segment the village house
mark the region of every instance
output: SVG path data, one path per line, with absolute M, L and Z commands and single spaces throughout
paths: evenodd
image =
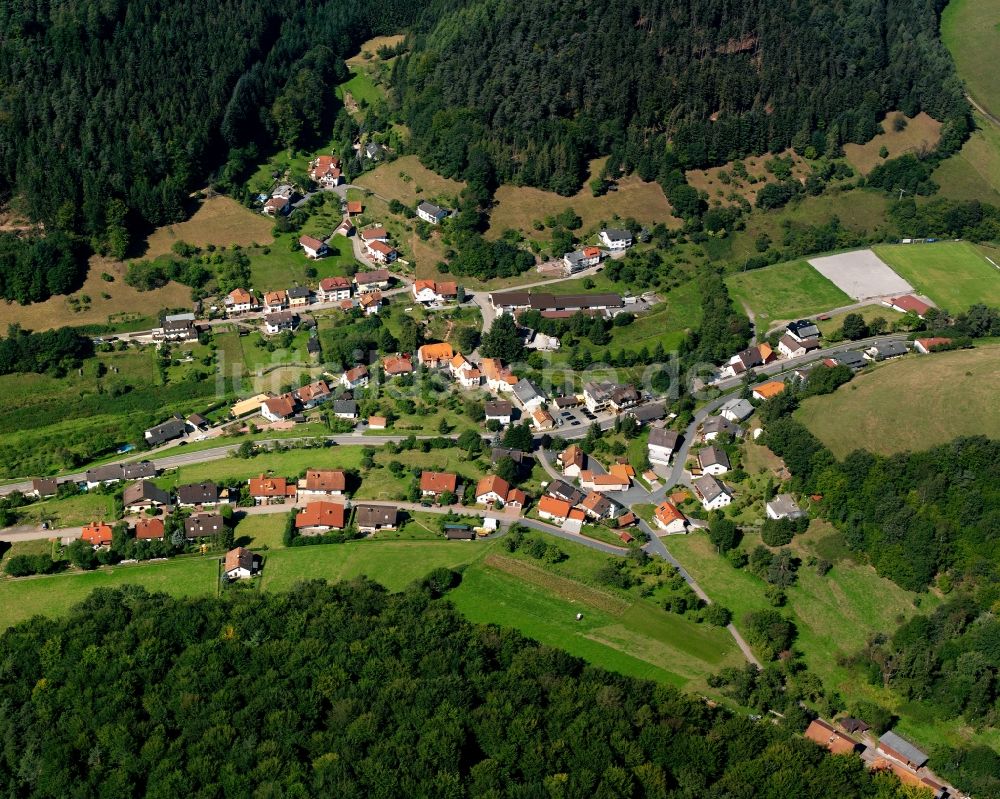
M 383 371 L 386 377 L 392 377 L 411 374 L 414 370 L 411 359 L 407 356 L 395 355 L 397 356 L 388 356 L 383 359 L 382 366 Z
M 896 297 L 883 301 L 883 304 L 900 313 L 907 313 L 912 312 L 922 319 L 932 306 L 912 295 L 903 295 L 905 296 Z
M 806 515 L 797 504 L 791 494 L 778 494 L 765 504 L 767 518 L 775 520 L 783 519 L 787 518 L 794 519 L 802 518 Z
M 224 521 L 222 515 L 215 513 L 203 513 L 194 515 L 185 520 L 184 524 L 185 530 L 185 537 L 190 540 L 200 538 L 213 537 L 218 535 L 224 530 Z
M 156 470 L 154 465 L 151 461 L 143 460 L 144 461 L 132 462 L 122 464 L 121 469 L 122 479 L 131 480 L 150 478 L 156 476 Z
M 719 414 L 723 418 L 735 423 L 743 421 L 752 415 L 754 411 L 754 407 L 748 400 L 739 398 L 732 398 L 721 405 L 719 409 Z
M 588 246 L 576 251 L 565 253 L 563 257 L 564 274 L 571 275 L 597 265 L 601 262 L 602 252 L 598 247 Z
M 864 357 L 870 361 L 880 361 L 889 360 L 906 355 L 909 351 L 905 343 L 898 341 L 888 341 L 881 343 L 875 344 L 864 351 Z
M 437 225 L 449 216 L 448 210 L 430 202 L 424 201 L 419 203 L 416 209 L 417 216 L 424 221 L 430 224 Z
M 383 416 L 369 416 L 367 423 L 370 430 L 383 430 L 387 428 L 388 422 L 387 417 Z
M 270 216 L 288 215 L 292 209 L 292 205 L 290 199 L 286 197 L 273 196 L 264 202 L 262 210 L 263 214 Z
M 804 733 L 805 737 L 825 748 L 832 754 L 852 754 L 862 746 L 848 735 L 836 729 L 821 719 L 813 719 Z
M 619 506 L 607 497 L 595 491 L 590 491 L 579 505 L 587 516 L 596 520 L 611 519 L 615 518 Z
M 305 509 L 296 514 L 295 525 L 300 534 L 308 536 L 324 534 L 334 529 L 341 530 L 345 527 L 346 513 L 344 504 L 325 501 L 310 502 Z
M 647 445 L 648 458 L 651 464 L 664 466 L 668 466 L 673 455 L 679 445 L 680 435 L 675 431 L 660 427 L 654 427 L 650 429 Z
M 369 504 L 355 505 L 355 524 L 359 532 L 370 534 L 381 531 L 395 531 L 398 526 L 398 511 L 394 506 Z
M 285 290 L 275 290 L 264 292 L 263 313 L 269 314 L 284 310 L 288 306 L 287 293 Z
M 569 503 L 571 507 L 580 504 L 586 496 L 583 492 L 576 488 L 561 480 L 554 480 L 546 487 L 546 494 L 557 499 L 563 500 Z
M 627 410 L 626 415 L 630 416 L 636 420 L 640 425 L 660 421 L 666 416 L 666 405 L 662 402 L 657 403 L 650 403 Z
M 619 251 L 624 250 L 632 246 L 633 242 L 633 238 L 630 231 L 621 229 L 602 229 L 599 234 L 599 239 L 604 246 L 613 251 Z
M 48 497 L 55 496 L 58 492 L 58 480 L 55 478 L 36 478 L 32 480 L 32 487 L 29 493 L 38 499 L 43 499 Z
M 732 356 L 725 367 L 721 371 L 720 376 L 725 377 L 737 376 L 764 363 L 759 346 L 752 346 Z
M 312 295 L 311 289 L 306 286 L 297 286 L 290 289 L 286 292 L 289 306 L 291 308 L 301 308 L 309 305 L 311 301 Z
M 781 393 L 785 390 L 785 384 L 781 381 L 770 381 L 754 388 L 752 391 L 752 395 L 756 400 L 765 401 L 774 397 Z
M 490 390 L 498 394 L 512 391 L 514 386 L 518 383 L 518 379 L 509 368 L 503 365 L 501 359 L 489 358 L 483 358 L 479 367 L 486 378 L 487 386 Z
M 380 241 L 387 243 L 389 239 L 389 233 L 383 226 L 375 226 L 359 231 L 359 237 L 365 245 L 374 241 Z
M 298 501 L 304 503 L 309 501 L 343 496 L 346 491 L 346 473 L 342 470 L 330 470 L 308 469 L 304 478 L 298 481 Z
M 320 280 L 317 292 L 317 301 L 323 303 L 330 303 L 350 299 L 352 294 L 352 285 L 350 280 L 342 276 L 326 277 Z
M 144 437 L 148 445 L 152 447 L 159 446 L 171 440 L 182 437 L 187 433 L 187 427 L 184 419 L 174 418 L 153 427 L 144 432 Z
M 224 501 L 217 485 L 210 481 L 187 484 L 178 487 L 176 491 L 178 506 L 183 508 L 192 507 L 201 507 L 218 505 L 223 501 L 229 503 L 228 489 Z
M 704 475 L 692 481 L 694 488 L 702 503 L 704 509 L 709 511 L 723 508 L 732 503 L 732 496 L 727 487 L 711 475 Z
M 786 328 L 787 335 L 799 342 L 804 342 L 811 339 L 817 339 L 821 336 L 818 326 L 813 322 L 806 320 L 799 320 L 789 323 Z
M 285 330 L 293 330 L 298 326 L 299 320 L 298 314 L 291 310 L 271 313 L 264 317 L 264 331 L 268 334 L 273 335 L 281 332 Z
M 365 316 L 377 315 L 383 303 L 383 297 L 381 291 L 373 291 L 361 295 L 359 299 L 359 305 L 364 312 Z
M 341 400 L 335 400 L 332 404 L 332 410 L 335 417 L 337 418 L 355 420 L 358 416 L 358 409 L 357 402 L 352 399 L 343 399 Z
M 526 413 L 532 413 L 542 405 L 545 401 L 545 397 L 541 389 L 531 381 L 527 379 L 520 379 L 513 387 L 513 393 L 516 400 Z
M 287 499 L 295 500 L 297 491 L 296 485 L 288 483 L 284 477 L 266 477 L 262 476 L 248 479 L 250 497 L 254 500 L 255 505 L 263 505 L 284 504 Z
M 150 508 L 163 508 L 170 505 L 170 495 L 148 480 L 141 480 L 126 486 L 123 495 L 123 507 L 127 513 L 139 513 Z
M 367 159 L 375 161 L 379 161 L 385 157 L 386 149 L 382 144 L 375 142 L 368 142 L 363 149 L 364 154 Z
M 224 561 L 224 574 L 226 579 L 230 581 L 249 578 L 258 573 L 262 558 L 243 547 L 238 547 L 227 552 Z
M 571 510 L 571 506 L 569 502 L 546 495 L 540 498 L 537 508 L 537 511 L 540 518 L 551 521 L 556 524 L 560 525 L 565 522 Z
M 820 344 L 817 338 L 797 339 L 787 332 L 779 341 L 778 346 L 778 350 L 784 357 L 788 358 L 799 357 L 819 348 Z
M 374 241 L 366 244 L 366 250 L 369 257 L 377 263 L 381 263 L 386 264 L 394 262 L 398 257 L 398 252 L 391 246 L 381 241 Z
M 707 442 L 713 441 L 721 437 L 725 440 L 742 435 L 743 430 L 740 426 L 721 416 L 715 416 L 707 418 L 702 426 L 701 431 L 702 439 Z
M 929 354 L 937 348 L 947 347 L 952 343 L 952 339 L 944 337 L 929 337 L 914 340 L 915 348 L 920 354 Z
M 199 330 L 195 322 L 195 313 L 188 312 L 176 314 L 166 315 L 160 320 L 160 327 L 151 331 L 155 339 L 170 341 L 193 341 L 199 338 Z
M 552 415 L 546 410 L 539 407 L 534 410 L 531 414 L 532 423 L 536 430 L 541 431 L 552 430 L 555 426 L 555 421 Z
M 209 421 L 199 414 L 193 413 L 186 418 L 186 424 L 191 433 L 201 430 L 205 430 L 211 426 Z
M 330 389 L 326 382 L 321 380 L 296 389 L 292 392 L 295 402 L 304 409 L 310 409 L 330 399 L 332 396 Z
M 511 490 L 510 485 L 503 479 L 495 475 L 489 475 L 482 478 L 477 485 L 476 492 L 476 500 L 477 504 L 488 505 L 506 503 L 507 497 Z
M 455 354 L 451 345 L 445 342 L 441 343 L 427 344 L 420 347 L 418 351 L 418 363 L 428 368 L 436 368 L 447 367 Z
M 303 235 L 299 239 L 299 244 L 307 258 L 314 259 L 322 258 L 328 254 L 328 247 L 324 242 L 311 236 Z
M 363 204 L 361 200 L 354 200 L 352 201 L 348 201 L 346 205 L 346 211 L 349 216 L 357 216 L 363 214 Z
M 414 282 L 411 287 L 413 296 L 415 301 L 430 304 L 438 301 L 438 297 L 435 285 L 435 281 L 422 279 Z
M 261 416 L 270 422 L 278 422 L 292 418 L 296 413 L 296 406 L 293 394 L 288 393 L 275 397 L 267 398 L 261 403 L 260 410 Z
M 657 506 L 654 513 L 654 521 L 657 527 L 665 533 L 669 535 L 686 533 L 688 524 L 686 516 L 674 505 L 670 502 L 664 501 Z
M 334 155 L 316 157 L 310 164 L 309 177 L 322 188 L 326 189 L 336 187 L 343 182 L 340 159 Z
M 163 540 L 165 533 L 165 528 L 164 521 L 159 518 L 144 517 L 137 520 L 134 526 L 134 532 L 136 540 Z
M 153 463 L 149 461 L 140 461 L 123 464 L 110 464 L 87 470 L 85 477 L 86 486 L 89 491 L 101 485 L 109 485 L 124 479 L 133 480 L 153 477 L 157 474 Z
M 227 315 L 236 315 L 248 312 L 256 311 L 260 307 L 255 295 L 251 292 L 241 288 L 236 288 L 227 295 L 224 301 L 225 310 Z
M 589 491 L 606 492 L 614 492 L 627 491 L 631 485 L 630 479 L 626 476 L 611 473 L 607 474 L 598 474 L 590 470 L 581 471 L 579 479 L 581 488 Z
M 340 382 L 346 389 L 353 390 L 367 386 L 370 378 L 368 368 L 363 365 L 358 365 L 346 371 L 341 376 Z
M 897 734 L 893 729 L 881 735 L 876 751 L 880 754 L 895 759 L 913 769 L 918 769 L 925 765 L 929 759 L 927 755 Z
M 716 475 L 724 474 L 731 469 L 731 464 L 726 452 L 720 448 L 713 445 L 701 450 L 698 454 L 698 458 L 699 466 L 703 474 Z
M 429 496 L 439 500 L 444 492 L 449 492 L 454 496 L 457 490 L 457 475 L 450 473 L 446 473 L 423 471 L 421 474 L 419 487 L 422 496 Z
M 567 447 L 559 455 L 557 459 L 562 469 L 563 475 L 572 479 L 578 478 L 582 470 L 586 468 L 586 455 L 578 445 L 573 444 Z
M 556 295 L 519 290 L 505 292 L 493 293 L 489 295 L 490 303 L 499 316 L 505 313 L 516 314 L 525 310 L 538 310 L 545 318 L 568 318 L 578 311 L 597 316 L 604 316 L 624 307 L 625 303 L 621 296 L 613 293 Z
M 508 401 L 487 401 L 485 404 L 485 421 L 495 420 L 504 426 L 510 424 L 513 410 L 512 404 Z
M 111 526 L 103 522 L 95 522 L 85 525 L 81 528 L 81 540 L 89 544 L 95 549 L 110 546 L 113 539 L 113 531 Z
M 388 269 L 376 269 L 376 270 L 364 272 L 358 272 L 354 277 L 355 284 L 359 293 L 363 294 L 387 289 L 389 287 L 390 275 Z
M 618 413 L 637 404 L 639 400 L 638 392 L 632 386 L 616 384 L 609 381 L 590 381 L 584 384 L 583 395 L 585 405 L 591 413 L 609 410 Z

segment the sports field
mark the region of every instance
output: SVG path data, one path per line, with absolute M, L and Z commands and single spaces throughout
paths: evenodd
M 860 448 L 887 455 L 899 452 L 924 450 L 962 435 L 983 435 L 1000 438 L 1000 415 L 996 410 L 996 397 L 1000 395 L 1000 344 L 984 344 L 973 349 L 936 353 L 925 356 L 915 354 L 866 370 L 831 394 L 806 399 L 795 414 L 839 459 Z
M 918 292 L 927 296 L 938 305 L 954 313 L 967 309 L 971 304 L 982 303 L 995 306 L 1000 304 L 1000 270 L 989 262 L 979 248 L 967 242 L 940 242 L 931 244 L 878 246 L 875 253 L 911 284 Z
M 726 278 L 726 282 L 736 304 L 751 311 L 759 328 L 763 330 L 773 323 L 817 314 L 827 310 L 851 304 L 852 299 L 804 260 L 790 262 L 732 275 Z

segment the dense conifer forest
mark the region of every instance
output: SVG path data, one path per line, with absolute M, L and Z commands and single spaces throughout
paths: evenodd
M 206 796 L 481 797 L 690 798 L 769 796 L 784 799 L 902 798 L 910 795 L 890 776 L 869 774 L 858 757 L 835 757 L 779 724 L 732 715 L 664 686 L 611 674 L 557 650 L 542 647 L 515 632 L 465 622 L 448 602 L 433 597 L 449 580 L 435 578 L 395 596 L 364 580 L 333 586 L 313 581 L 282 595 L 230 589 L 220 598 L 181 601 L 133 587 L 98 591 L 63 620 L 37 618 L 8 631 L 0 640 L 0 790 L 5 796 L 150 797 Z

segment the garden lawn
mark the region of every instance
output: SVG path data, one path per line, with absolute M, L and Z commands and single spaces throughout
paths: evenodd
M 84 599 L 95 589 L 118 587 L 125 584 L 138 584 L 150 591 L 165 592 L 176 597 L 212 595 L 216 592 L 219 582 L 219 557 L 183 557 L 160 562 L 103 568 L 90 572 L 76 572 L 39 577 L 0 580 L 0 631 L 36 615 L 56 617 Z
M 54 498 L 28 505 L 18 509 L 19 519 L 18 524 L 39 524 L 43 521 L 50 520 L 52 528 L 81 526 L 95 520 L 112 520 L 113 498 L 109 495 L 84 493 L 62 499 Z
M 239 521 L 235 528 L 235 545 L 260 550 L 263 546 L 272 549 L 283 547 L 283 532 L 288 517 L 288 513 L 276 513 L 259 515 L 246 515 Z
M 1000 344 L 983 344 L 973 349 L 910 356 L 866 370 L 831 394 L 806 399 L 794 414 L 840 459 L 856 449 L 864 449 L 885 455 L 906 451 L 920 451 L 948 442 L 958 436 L 983 435 L 1000 438 L 1000 414 L 996 414 L 996 398 L 1000 393 L 1000 370 L 996 369 L 1000 353 Z M 920 419 L 920 424 L 904 424 L 899 420 Z
M 211 480 L 220 483 L 225 481 L 240 482 L 262 474 L 277 476 L 292 477 L 310 468 L 331 469 L 339 468 L 346 469 L 359 467 L 361 458 L 361 448 L 352 446 L 335 446 L 315 449 L 295 449 L 279 453 L 267 453 L 248 459 L 229 457 L 223 459 L 180 467 L 174 472 L 168 472 L 162 480 L 172 486 Z
M 982 303 L 995 306 L 1000 304 L 1000 269 L 989 263 L 977 247 L 967 242 L 940 242 L 931 244 L 878 246 L 874 249 L 877 255 L 913 286 L 918 292 L 927 296 L 937 304 L 953 313 L 963 311 L 973 304 Z
M 765 329 L 779 321 L 794 320 L 853 303 L 850 297 L 803 260 L 790 262 L 732 275 L 726 278 L 726 282 L 737 306 L 752 312 L 760 329 Z

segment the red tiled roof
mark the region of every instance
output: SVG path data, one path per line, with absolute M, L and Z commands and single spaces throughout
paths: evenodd
M 454 493 L 457 486 L 457 475 L 450 473 L 442 473 L 425 471 L 421 473 L 420 486 L 420 491 L 433 491 L 436 495 L 446 491 Z
M 249 492 L 252 497 L 272 497 L 285 496 L 287 491 L 287 486 L 286 479 L 282 477 L 268 478 L 262 476 L 258 478 L 250 478 L 249 483 Z
M 547 513 L 560 518 L 566 518 L 570 512 L 571 507 L 569 502 L 546 495 L 539 500 L 538 509 L 539 513 Z
M 94 546 L 109 545 L 112 541 L 112 529 L 110 525 L 99 522 L 93 522 L 82 527 L 81 539 Z
M 658 520 L 664 525 L 668 525 L 673 522 L 678 521 L 685 521 L 686 518 L 682 512 L 672 504 L 668 502 L 663 502 L 656 508 L 655 515 Z
M 351 284 L 349 280 L 342 276 L 335 276 L 322 279 L 319 284 L 320 288 L 324 291 L 331 291 L 335 289 L 341 289 L 350 288 Z
M 311 469 L 306 471 L 305 484 L 306 490 L 313 491 L 344 491 L 346 488 L 346 473 L 342 470 L 321 470 Z
M 889 301 L 891 306 L 903 309 L 904 312 L 914 311 L 918 316 L 923 316 L 930 308 L 931 306 L 912 295 L 906 295 L 893 298 Z
M 505 501 L 510 489 L 509 484 L 503 479 L 495 475 L 490 475 L 482 478 L 478 483 L 476 490 L 476 497 L 492 492 L 496 494 Z
M 345 505 L 337 503 L 321 501 L 308 504 L 305 509 L 296 515 L 296 528 L 301 528 L 325 526 L 338 529 L 342 529 L 345 525 Z
M 135 536 L 137 540 L 145 540 L 160 539 L 164 537 L 164 523 L 162 519 L 156 518 L 142 518 L 136 522 L 135 529 Z

